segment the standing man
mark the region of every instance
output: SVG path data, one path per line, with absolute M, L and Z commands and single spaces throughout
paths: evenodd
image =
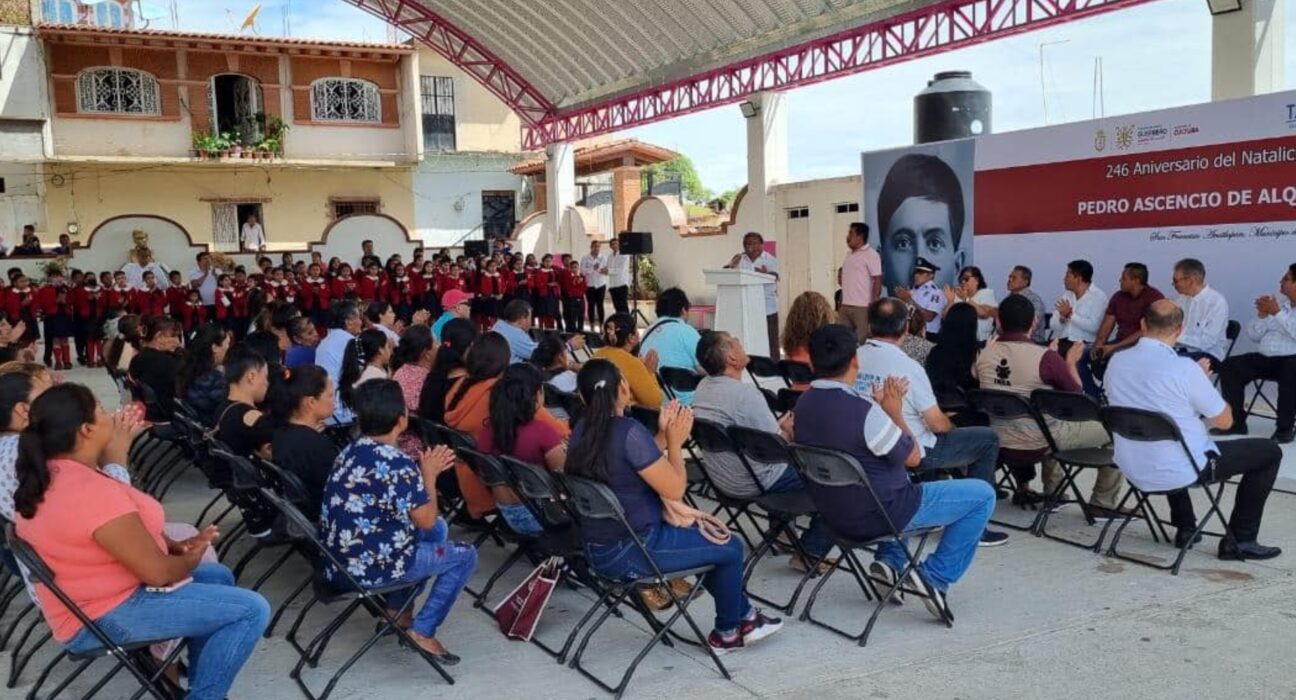
M 776 279 L 764 285 L 765 308 L 769 343 L 769 356 L 776 361 L 780 360 L 778 317 L 777 282 L 779 275 L 779 267 L 777 259 L 764 250 L 763 236 L 756 232 L 748 232 L 742 237 L 743 252 L 734 256 L 725 267 L 731 269 L 746 270 L 771 275 Z
M 144 289 L 144 272 L 153 272 L 159 289 L 166 290 L 170 285 L 168 279 L 169 271 L 154 259 L 150 248 L 140 248 L 135 250 L 135 259 L 122 267 L 121 271 L 125 273 L 129 286 L 133 289 Z
M 266 240 L 263 228 L 259 222 L 255 214 L 249 214 L 241 228 L 240 239 L 242 243 L 243 250 L 251 252 L 259 252 L 264 250 L 266 245 Z
M 340 385 L 343 360 L 348 345 L 363 330 L 363 319 L 360 311 L 355 302 L 345 300 L 334 302 L 330 311 L 330 331 L 317 347 L 315 362 L 326 371 L 335 389 L 334 412 L 329 422 L 335 425 L 347 424 L 354 420 L 354 412 L 340 399 Z
M 367 270 L 371 262 L 382 268 L 382 262 L 374 252 L 373 244 L 372 240 L 367 239 L 362 241 L 362 256 L 359 267 L 360 270 Z
M 841 268 L 842 303 L 839 312 L 839 323 L 855 331 L 858 339 L 862 343 L 867 339 L 869 331 L 868 306 L 881 297 L 882 273 L 880 255 L 868 245 L 869 227 L 863 222 L 850 223 L 846 239 L 849 252 Z
M 1183 330 L 1184 314 L 1172 301 L 1162 299 L 1149 304 L 1138 339 L 1129 349 L 1112 357 L 1105 386 L 1111 405 L 1155 411 L 1167 415 L 1177 426 L 1202 473 L 1195 472 L 1182 446 L 1174 441 L 1132 441 L 1118 435 L 1114 438 L 1115 463 L 1134 486 L 1145 491 L 1175 491 L 1167 496 L 1176 530 L 1175 543 L 1178 548 L 1190 544 L 1197 522 L 1188 488 L 1195 483 L 1215 483 L 1241 475 L 1228 524 L 1234 538 L 1221 538 L 1217 555 L 1223 560 L 1266 560 L 1282 554 L 1280 548 L 1261 545 L 1257 540 L 1265 504 L 1274 484 L 1282 457 L 1282 450 L 1271 440 L 1245 438 L 1217 443 L 1209 439 L 1202 417 L 1215 429 L 1229 430 L 1237 417 L 1212 386 L 1207 363 L 1178 356 L 1173 349 Z
M 615 313 L 630 313 L 630 307 L 628 301 L 629 285 L 631 281 L 631 256 L 621 254 L 619 240 L 614 235 L 609 242 L 611 254 L 606 262 L 603 273 L 607 276 L 608 291 L 611 297 Z
M 1131 262 L 1124 266 L 1119 282 L 1120 289 L 1109 300 L 1103 321 L 1099 328 L 1093 345 L 1080 365 L 1082 377 L 1088 376 L 1087 386 L 1095 386 L 1094 376 L 1101 377 L 1107 363 L 1115 353 L 1133 346 L 1142 335 L 1141 322 L 1146 311 L 1155 301 L 1165 298 L 1160 291 L 1148 285 L 1148 269 L 1143 263 Z M 1112 339 L 1113 329 L 1116 335 Z
M 1176 262 L 1172 275 L 1172 283 L 1178 294 L 1174 301 L 1185 313 L 1184 331 L 1175 347 L 1177 352 L 1195 360 L 1206 358 L 1210 361 L 1212 372 L 1218 372 L 1227 347 L 1226 335 L 1229 318 L 1228 302 L 1223 295 L 1206 284 L 1206 271 L 1203 263 L 1198 259 L 1187 258 Z
M 1029 339 L 1038 344 L 1044 344 L 1048 342 L 1045 317 L 1045 308 L 1044 303 L 1040 296 L 1030 288 L 1033 276 L 1032 270 L 1028 267 L 1021 265 L 1017 265 L 1012 270 L 1008 278 L 1007 287 L 1009 294 L 1018 294 L 1030 301 L 1034 310 L 1034 326 Z
M 1221 386 L 1224 397 L 1231 407 L 1235 422 L 1232 427 L 1223 426 L 1223 434 L 1246 435 L 1244 403 L 1246 389 L 1256 379 L 1272 380 L 1278 383 L 1277 428 L 1272 439 L 1281 444 L 1289 443 L 1296 439 L 1296 335 L 1296 312 L 1292 308 L 1296 300 L 1296 263 L 1292 263 L 1280 281 L 1280 298 L 1265 294 L 1255 300 L 1256 315 L 1246 326 L 1247 337 L 1258 345 L 1258 352 L 1234 356 L 1225 361 L 1221 373 Z
M 601 334 L 605 317 L 604 300 L 608 282 L 608 261 L 600 254 L 601 242 L 596 239 L 591 241 L 589 254 L 583 257 L 579 263 L 579 271 L 586 279 L 586 289 L 587 313 L 589 326 L 595 332 Z
M 925 258 L 919 256 L 914 264 L 912 276 L 913 288 L 897 287 L 894 295 L 914 308 L 924 321 L 927 339 L 935 343 L 941 327 L 941 323 L 948 300 L 943 291 L 934 283 L 935 275 L 941 269 Z
M 196 257 L 197 266 L 191 269 L 189 273 L 190 288 L 198 290 L 201 302 L 206 308 L 207 318 L 215 318 L 215 295 L 217 287 L 217 280 L 224 273 L 221 269 L 213 267 L 210 254 L 205 251 L 199 253 Z
M 1102 324 L 1108 303 L 1108 295 L 1092 283 L 1093 267 L 1087 260 L 1080 259 L 1068 263 L 1063 282 L 1065 293 L 1055 304 L 1055 312 L 1059 320 L 1058 335 L 1060 339 L 1059 352 L 1065 355 L 1071 343 L 1078 341 L 1092 345 Z M 1088 365 L 1087 354 L 1081 358 L 1079 369 L 1084 393 L 1094 397 L 1098 397 L 1098 389 Z

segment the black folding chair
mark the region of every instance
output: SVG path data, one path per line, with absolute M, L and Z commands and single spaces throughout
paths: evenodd
M 778 361 L 777 365 L 779 372 L 789 386 L 794 385 L 806 385 L 813 381 L 815 377 L 813 370 L 808 364 L 801 362 L 786 359 Z
M 819 568 L 827 558 L 828 552 L 815 557 L 804 551 L 796 524 L 801 517 L 813 517 L 818 513 L 814 503 L 805 489 L 791 492 L 770 493 L 755 474 L 753 463 L 772 464 L 786 464 L 788 469 L 795 469 L 793 457 L 787 443 L 780 435 L 737 425 L 730 425 L 725 432 L 731 447 L 745 469 L 745 475 L 760 494 L 752 502 L 766 514 L 769 524 L 758 547 L 749 554 L 744 577 L 744 591 L 750 597 L 791 615 L 798 599 L 809 580 L 818 575 Z M 779 603 L 750 591 L 750 579 L 760 559 L 774 550 L 779 534 L 786 534 L 795 552 L 806 566 L 806 570 L 786 603 Z M 695 418 L 695 432 L 700 420 Z
M 136 700 L 147 695 L 162 700 L 177 700 L 184 692 L 169 681 L 164 670 L 174 662 L 185 645 L 179 644 L 160 664 L 154 660 L 149 649 L 152 645 L 172 641 L 168 639 L 155 639 L 119 645 L 58 586 L 53 572 L 33 548 L 17 536 L 11 523 L 4 526 L 6 544 L 15 557 L 27 570 L 34 582 L 44 587 L 68 609 L 83 627 L 95 637 L 100 646 L 87 652 L 71 653 L 64 649 L 46 669 L 32 692 L 33 696 L 48 677 L 48 673 L 57 663 L 66 658 L 79 664 L 54 690 L 49 697 L 57 696 L 98 658 L 110 657 L 115 662 L 107 674 L 102 677 L 82 696 L 83 700 L 94 696 L 124 668 L 139 683 L 139 689 L 130 696 L 131 700 Z
M 790 447 L 794 462 L 804 480 L 824 488 L 863 488 L 885 523 L 887 531 L 874 537 L 863 539 L 846 537 L 828 525 L 826 529 L 842 554 L 838 564 L 826 573 L 812 591 L 799 619 L 822 627 L 865 646 L 880 613 L 898 591 L 923 598 L 930 598 L 929 592 L 905 585 L 916 567 L 931 535 L 941 531 L 939 527 L 918 528 L 902 532 L 891 520 L 862 467 L 852 455 L 840 451 L 794 443 Z M 812 610 L 821 589 L 839 568 L 850 572 L 867 600 L 877 600 L 875 608 L 862 632 L 855 635 L 813 616 Z M 875 582 L 857 556 L 856 550 L 875 551 L 881 544 L 895 542 L 902 548 L 907 559 L 907 564 L 885 591 L 879 591 Z M 953 617 L 947 606 L 938 604 L 941 619 L 948 627 L 952 627 Z M 907 542 L 907 537 L 918 537 L 918 544 L 912 551 Z
M 666 390 L 669 398 L 677 398 L 683 393 L 694 392 L 703 377 L 690 370 L 674 367 L 660 367 L 657 372 L 662 385 Z
M 1150 521 L 1155 522 L 1167 542 L 1172 542 L 1164 526 L 1174 524 L 1159 517 L 1149 498 L 1153 495 L 1168 495 L 1182 492 L 1187 496 L 1192 488 L 1200 487 L 1211 506 L 1198 522 L 1171 565 L 1159 565 L 1140 557 L 1133 557 L 1120 554 L 1117 549 L 1123 531 L 1133 518 L 1132 514 L 1125 517 L 1115 532 L 1107 555 L 1162 570 L 1168 570 L 1176 576 L 1187 553 L 1199 535 L 1208 535 L 1236 542 L 1220 506 L 1223 493 L 1230 480 L 1206 479 L 1203 470 L 1187 445 L 1176 423 L 1161 412 L 1126 407 L 1106 406 L 1101 409 L 1101 420 L 1111 434 L 1136 442 L 1176 442 L 1187 457 L 1196 477 L 1193 483 L 1181 488 L 1155 491 L 1142 491 L 1132 484 L 1117 509 L 1120 510 L 1132 495 L 1139 509 L 1148 514 Z M 1214 515 L 1222 526 L 1221 533 L 1205 529 Z M 1112 521 L 1108 521 L 1100 538 L 1104 536 Z
M 579 418 L 583 411 L 583 405 L 579 397 L 574 393 L 562 391 L 546 381 L 543 386 L 545 406 L 551 409 L 560 409 L 566 416 L 569 424 L 574 425 Z
M 570 502 L 579 520 L 614 522 L 633 543 L 651 570 L 650 575 L 629 579 L 616 579 L 604 576 L 595 570 L 590 571 L 602 583 L 603 593 L 578 624 L 582 628 L 597 611 L 604 610 L 587 630 L 568 664 L 617 699 L 621 697 L 642 660 L 660 642 L 670 643 L 666 636 L 682 617 L 693 633 L 693 639 L 678 638 L 705 649 L 724 679 L 731 680 L 730 674 L 708 642 L 706 636 L 688 611 L 688 606 L 699 596 L 704 576 L 715 568 L 710 565 L 675 571 L 662 571 L 651 553 L 630 524 L 617 498 L 607 486 L 590 480 L 564 474 L 558 476 L 570 497 Z M 655 632 L 647 644 L 641 649 L 627 668 L 616 686 L 612 686 L 582 665 L 582 658 L 593 636 L 619 606 L 630 598 L 629 604 L 639 605 L 636 592 L 640 585 L 655 585 L 669 595 L 674 612 L 664 623 L 649 614 L 644 614 Z M 694 575 L 695 581 L 682 601 L 669 584 L 670 579 L 680 579 Z
M 709 490 L 710 483 L 698 465 L 699 459 L 693 448 L 693 442 L 691 437 L 682 448 L 686 454 L 686 472 L 688 484 L 684 498 L 685 502 L 694 507 L 698 507 L 694 496 L 710 497 Z M 656 435 L 658 431 L 660 410 L 632 404 L 628 410 L 629 416 L 645 427 L 651 434 Z
M 339 451 L 343 450 L 348 446 L 357 438 L 359 433 L 358 426 L 355 422 L 341 424 L 329 425 L 325 427 L 323 434 L 331 440 Z
M 757 386 L 761 386 L 760 379 L 777 378 L 783 381 L 785 386 L 789 386 L 788 379 L 781 370 L 778 363 L 766 356 L 748 355 L 747 372 Z
M 1031 420 L 1038 427 L 1044 424 L 1028 400 L 1023 396 L 1002 390 L 982 389 L 968 393 L 969 405 L 1000 421 Z M 1026 469 L 1035 470 L 1049 450 L 1027 451 L 1001 449 L 998 461 L 1001 472 L 996 484 L 1000 488 L 1006 487 L 1014 493 L 1025 493 L 1029 482 L 1023 477 L 1019 478 L 1018 473 Z M 1034 517 L 1029 525 L 1024 526 L 992 518 L 991 522 L 999 526 L 1023 532 L 1035 532 L 1042 512 Z M 1044 511 L 1059 504 L 1046 502 L 1039 510 Z M 1036 508 L 1035 504 L 1023 503 L 1022 508 Z M 1042 499 L 1047 500 L 1046 493 Z
M 314 562 L 311 599 L 303 606 L 285 639 L 299 652 L 299 660 L 289 674 L 309 700 L 325 700 L 332 692 L 345 673 L 382 638 L 394 633 L 403 646 L 415 651 L 450 685 L 455 681 L 437 660 L 421 648 L 399 624 L 398 618 L 414 605 L 418 596 L 410 595 L 404 607 L 394 614 L 388 611 L 384 597 L 388 594 L 406 590 L 418 584 L 404 583 L 366 589 L 348 572 L 347 567 L 328 550 L 320 539 L 315 525 L 294 505 L 271 489 L 263 488 L 261 493 L 280 513 L 287 529 L 310 548 Z M 318 662 L 332 638 L 347 620 L 362 607 L 380 623 L 372 635 L 339 667 L 318 696 L 313 693 L 302 678 L 303 666 L 318 667 Z M 346 607 L 330 620 L 318 634 L 304 647 L 297 642 L 297 633 L 310 610 L 317 604 L 329 605 L 346 601 Z M 324 575 L 326 568 L 331 569 L 339 580 L 336 584 Z
M 474 591 L 466 586 L 465 591 L 474 598 L 474 607 L 482 609 L 493 617 L 493 610 L 486 605 L 488 596 L 495 583 L 523 557 L 533 553 L 532 544 L 535 537 L 529 534 L 515 532 L 499 512 L 495 510 L 492 521 L 495 526 L 480 537 L 475 545 L 479 547 L 486 537 L 493 535 L 515 546 L 514 550 L 505 560 L 488 578 L 486 583 L 480 591 Z M 511 489 L 512 484 L 507 473 L 498 458 L 468 447 L 460 447 L 455 451 L 488 490 Z
M 805 392 L 789 388 L 778 389 L 776 397 L 776 404 L 779 414 L 785 414 L 793 411 L 799 398 Z

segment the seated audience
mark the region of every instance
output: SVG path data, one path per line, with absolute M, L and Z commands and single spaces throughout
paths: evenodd
M 975 369 L 982 387 L 1021 395 L 1028 400 L 1033 390 L 1045 388 L 1069 392 L 1080 392 L 1082 387 L 1077 366 L 1085 348 L 1084 342 L 1075 342 L 1069 346 L 1065 359 L 1053 348 L 1038 345 L 1030 339 L 1035 320 L 1033 305 L 1024 297 L 1013 293 L 1000 304 L 998 316 L 1000 335 L 996 342 L 986 346 L 977 359 Z M 990 417 L 991 427 L 999 437 L 1001 449 L 1008 453 L 1016 452 L 1032 463 L 1034 455 L 1049 446 L 1034 419 L 1026 418 L 1004 421 Z M 1095 448 L 1110 444 L 1110 439 L 1104 427 L 1096 421 L 1082 423 L 1070 421 L 1063 423 L 1046 417 L 1049 430 L 1061 449 Z M 1123 517 L 1117 510 L 1123 483 L 1119 470 L 1112 467 L 1105 467 L 1098 470 L 1087 509 L 1091 516 L 1102 518 Z M 1043 461 L 1043 486 L 1045 493 L 1054 493 L 1061 485 L 1063 473 L 1051 454 Z M 1032 466 L 1016 471 L 1018 484 L 1028 484 L 1034 477 Z M 1032 494 L 1020 493 L 1013 499 L 1020 504 L 1039 500 Z M 1060 497 L 1067 498 L 1070 494 L 1062 493 Z
M 255 455 L 266 458 L 270 458 L 269 447 L 273 436 L 269 418 L 263 414 L 259 408 L 265 400 L 268 386 L 268 366 L 263 356 L 241 343 L 230 350 L 224 368 L 228 389 L 227 398 L 217 414 L 215 437 L 230 448 L 234 454 L 242 456 Z
M 890 377 L 906 381 L 908 389 L 902 400 L 902 426 L 917 444 L 922 458 L 917 468 L 919 472 L 964 470 L 969 478 L 979 479 L 994 487 L 1000 442 L 992 429 L 978 426 L 956 427 L 938 405 L 933 385 L 924 369 L 900 350 L 899 346 L 908 331 L 909 306 L 895 298 L 885 297 L 873 303 L 869 310 L 870 338 L 857 350 L 858 366 L 855 388 L 861 396 L 868 396 L 883 386 Z M 980 538 L 982 547 L 1004 544 L 1008 538 L 1006 533 L 986 529 Z M 940 344 L 948 342 L 960 328 L 958 319 L 952 324 L 947 316 Z M 974 349 L 975 340 L 970 335 L 966 339 Z
M 1048 343 L 1048 329 L 1046 325 L 1046 308 L 1042 299 L 1031 287 L 1033 275 L 1031 268 L 1023 265 L 1018 265 L 1013 267 L 1008 277 L 1007 288 L 1009 294 L 1017 294 L 1027 299 L 1032 305 L 1034 312 L 1034 328 L 1030 336 L 1031 341 L 1041 344 Z
M 625 511 L 627 520 L 662 571 L 677 571 L 708 564 L 715 567 L 703 577 L 703 585 L 715 602 L 715 624 L 707 640 L 713 650 L 722 653 L 739 649 L 771 635 L 783 626 L 780 619 L 768 617 L 752 605 L 743 592 L 743 544 L 737 536 L 722 545 L 710 542 L 697 527 L 679 528 L 663 521 L 663 500 L 680 501 L 688 483 L 682 447 L 689 437 L 693 421 L 692 411 L 673 402 L 663 408 L 657 436 L 625 413 L 632 400 L 631 388 L 614 363 L 599 358 L 584 364 L 578 376 L 578 390 L 587 410 L 571 436 L 565 473 L 607 484 Z M 585 520 L 580 527 L 589 564 L 602 575 L 614 579 L 639 577 L 651 569 L 622 526 L 605 521 Z
M 1065 292 L 1055 303 L 1055 325 L 1057 329 L 1055 336 L 1061 340 L 1060 350 L 1065 353 L 1068 344 L 1079 341 L 1092 345 L 1104 320 L 1109 299 L 1108 295 L 1092 282 L 1094 270 L 1092 264 L 1086 260 L 1080 259 L 1069 262 L 1063 279 Z M 1079 368 L 1085 393 L 1096 398 L 1100 393 L 1086 359 L 1082 358 Z
M 979 267 L 967 266 L 960 271 L 957 287 L 947 287 L 943 290 L 947 301 L 943 311 L 946 316 L 959 303 L 966 304 L 975 310 L 977 318 L 976 337 L 979 343 L 984 344 L 994 332 L 994 318 L 997 311 L 997 302 L 994 292 L 987 284 Z
M 972 369 L 979 349 L 977 337 L 978 318 L 975 309 L 969 304 L 955 303 L 947 312 L 942 324 L 942 330 L 929 354 L 925 365 L 926 373 L 937 396 L 962 396 L 979 386 Z
M 595 358 L 608 360 L 614 364 L 631 387 L 632 402 L 641 406 L 656 409 L 665 404 L 665 395 L 656 375 L 659 359 L 657 354 L 651 351 L 639 356 L 635 355 L 639 342 L 639 337 L 634 319 L 628 314 L 617 313 L 608 317 L 604 326 L 604 346 L 594 353 Z
M 296 505 L 313 521 L 317 521 L 324 487 L 339 452 L 333 442 L 322 434 L 324 423 L 333 413 L 334 394 L 331 381 L 322 368 L 314 365 L 304 365 L 286 371 L 287 376 L 271 397 L 272 413 L 279 425 L 272 431 L 271 454 L 275 465 L 297 476 L 305 490 L 306 501 Z
M 1144 317 L 1139 340 L 1127 350 L 1113 356 L 1104 387 L 1111 405 L 1157 411 L 1171 418 L 1178 427 L 1199 468 L 1208 470 L 1199 478 L 1213 482 L 1241 475 L 1228 525 L 1236 541 L 1221 539 L 1217 555 L 1224 560 L 1269 559 L 1280 555 L 1281 549 L 1257 543 L 1265 503 L 1275 483 L 1283 451 L 1270 439 L 1244 438 L 1217 443 L 1209 439 L 1203 418 L 1214 428 L 1229 429 L 1235 419 L 1232 410 L 1212 386 L 1206 362 L 1178 356 L 1173 349 L 1183 330 L 1184 312 L 1168 299 L 1151 303 Z M 1114 438 L 1115 460 L 1125 477 L 1137 488 L 1147 491 L 1179 490 L 1168 495 L 1172 521 L 1176 527 L 1176 546 L 1188 545 L 1197 523 L 1188 487 L 1200 481 L 1181 445 L 1171 441 L 1130 441 L 1118 435 Z
M 453 319 L 444 326 L 433 366 L 430 370 L 419 395 L 418 415 L 435 423 L 443 423 L 445 419 L 445 408 L 446 398 L 452 384 L 466 374 L 465 359 L 469 349 L 478 337 L 477 325 L 468 319 Z
M 284 367 L 292 368 L 315 363 L 316 348 L 320 342 L 319 334 L 315 324 L 309 317 L 300 316 L 289 321 L 288 332 L 291 344 L 284 357 Z
M 562 471 L 566 458 L 565 435 L 538 416 L 543 407 L 542 374 L 531 364 L 516 364 L 508 367 L 491 389 L 489 400 L 489 420 L 476 436 L 479 449 L 486 454 L 506 455 L 527 463 L 545 467 L 553 471 Z M 511 529 L 520 534 L 533 535 L 542 531 L 541 525 L 512 489 L 501 487 L 491 489 L 497 507 Z
M 181 361 L 176 379 L 176 392 L 195 413 L 203 425 L 213 425 L 216 416 L 216 412 L 225 401 L 227 390 L 225 379 L 221 366 L 232 343 L 232 337 L 227 330 L 215 323 L 205 323 L 198 327 L 188 343 Z
M 925 334 L 928 340 L 937 341 L 942 329 L 945 314 L 949 301 L 945 294 L 935 283 L 935 275 L 942 268 L 922 257 L 917 257 L 914 262 L 912 273 L 912 288 L 897 286 L 892 290 L 895 296 L 914 308 L 916 313 L 922 317 L 925 323 Z
M 1153 302 L 1164 298 L 1160 291 L 1148 285 L 1148 269 L 1143 263 L 1132 262 L 1125 265 L 1120 278 L 1120 289 L 1109 299 L 1103 318 L 1091 347 L 1079 365 L 1082 379 L 1088 374 L 1098 379 L 1102 378 L 1107 362 L 1115 353 L 1133 346 L 1142 335 L 1141 322 L 1147 309 Z
M 912 483 L 906 469 L 919 467 L 923 454 L 905 421 L 905 380 L 890 376 L 869 397 L 856 390 L 860 364 L 855 334 L 843 326 L 828 326 L 813 333 L 809 347 L 818 378 L 795 405 L 794 441 L 848 452 L 859 462 L 891 523 L 902 531 L 934 526 L 944 527 L 937 548 L 915 567 L 907 583 L 932 597 L 925 601 L 930 612 L 939 617 L 950 586 L 962 578 L 971 564 L 995 503 L 995 489 L 979 478 Z M 889 532 L 885 520 L 868 489 L 861 487 L 823 487 L 811 483 L 806 485 L 827 525 L 845 537 L 867 539 Z M 880 545 L 869 575 L 894 583 L 906 565 L 903 550 L 895 543 Z M 870 324 L 877 311 L 870 310 Z
M 1207 285 L 1205 265 L 1195 258 L 1185 258 L 1176 263 L 1173 270 L 1172 284 L 1178 293 L 1173 300 L 1185 313 L 1185 329 L 1176 346 L 1176 351 L 1195 360 L 1205 357 L 1209 358 L 1213 372 L 1218 371 L 1227 349 L 1227 327 L 1229 319 L 1228 303 L 1221 293 Z
M 436 356 L 436 348 L 431 330 L 426 324 L 417 324 L 406 328 L 402 334 L 400 342 L 391 357 L 392 379 L 400 385 L 408 410 L 415 415 L 418 410 L 422 391 Z M 425 446 L 419 431 L 415 429 L 402 436 L 399 442 L 401 450 L 413 458 L 422 452 Z
M 172 318 L 164 316 L 153 316 L 145 319 L 139 350 L 130 362 L 129 373 L 136 381 L 152 390 L 155 402 L 147 406 L 146 418 L 153 422 L 169 422 L 173 411 L 176 382 L 179 373 L 181 334 L 180 324 Z
M 11 362 L 0 366 L 0 517 L 11 522 L 15 521 L 14 494 L 18 487 L 16 467 L 20 434 L 27 428 L 31 404 L 45 391 L 56 383 L 51 371 L 42 364 Z
M 906 305 L 908 310 L 908 331 L 903 338 L 899 347 L 909 357 L 919 364 L 925 366 L 931 350 L 935 344 L 926 339 L 925 329 L 926 323 L 913 306 Z
M 792 436 L 792 415 L 788 414 L 780 421 L 770 412 L 760 391 L 754 384 L 745 381 L 744 373 L 748 363 L 748 355 L 739 339 L 721 330 L 703 334 L 697 347 L 697 361 L 707 375 L 701 381 L 694 396 L 693 407 L 696 417 L 713 422 L 725 428 L 735 425 L 776 434 L 790 440 Z M 751 481 L 751 477 L 738 454 L 706 452 L 707 476 L 724 493 L 741 498 L 753 498 L 761 495 L 761 488 L 767 493 L 784 493 L 803 490 L 803 484 L 796 470 L 786 463 L 766 463 L 750 460 L 750 465 L 760 483 L 759 489 Z M 812 520 L 801 541 L 806 553 L 816 560 L 822 559 L 833 546 L 817 517 Z M 804 571 L 811 565 L 795 552 L 790 563 L 793 568 Z
M 394 613 L 406 609 L 402 624 L 408 620 L 410 635 L 423 650 L 447 666 L 460 662 L 437 638 L 436 633 L 477 565 L 477 550 L 471 545 L 447 541 L 447 524 L 438 514 L 436 482 L 438 475 L 450 467 L 455 455 L 445 445 L 424 451 L 417 463 L 395 447 L 398 437 L 407 430 L 408 420 L 401 389 L 393 380 L 379 379 L 361 384 L 355 394 L 355 413 L 362 436 L 346 448 L 338 457 L 325 489 L 320 520 L 324 544 L 362 586 L 377 588 L 408 581 L 410 587 L 401 593 L 386 595 L 386 603 Z M 408 601 L 434 576 L 431 592 L 416 614 L 410 615 Z M 342 580 L 330 566 L 324 574 L 336 584 Z
M 1222 392 L 1232 411 L 1234 423 L 1228 429 L 1216 430 L 1216 434 L 1246 435 L 1247 431 L 1244 401 L 1248 387 L 1258 378 L 1277 382 L 1278 399 L 1275 432 L 1272 439 L 1280 444 L 1291 443 L 1296 437 L 1296 312 L 1292 308 L 1296 301 L 1296 263 L 1292 263 L 1280 281 L 1280 295 L 1263 295 L 1255 300 L 1256 316 L 1246 323 L 1246 337 L 1257 345 L 1257 352 L 1235 355 L 1224 363 L 1220 375 Z
M 105 346 L 104 355 L 109 367 L 122 372 L 128 371 L 131 362 L 138 351 L 141 340 L 141 318 L 133 313 L 119 317 L 116 323 L 118 331 L 115 341 L 110 345 Z
M 340 392 L 340 399 L 351 408 L 351 397 L 356 386 L 368 380 L 389 378 L 387 369 L 394 347 L 387 335 L 377 328 L 370 328 L 363 331 L 349 343 L 344 354 L 341 376 L 342 388 Z
M 340 399 L 340 391 L 342 386 L 341 375 L 344 365 L 343 359 L 350 342 L 363 330 L 363 318 L 355 302 L 347 300 L 333 302 L 330 312 L 331 327 L 328 333 L 316 348 L 316 364 L 325 369 L 338 395 L 335 399 L 335 414 L 330 420 L 330 424 L 341 425 L 349 423 L 354 419 L 351 412 Z
M 670 367 L 684 369 L 694 373 L 700 373 L 696 358 L 696 350 L 701 334 L 683 318 L 691 307 L 687 295 L 678 288 L 668 288 L 657 295 L 655 307 L 657 318 L 643 333 L 639 342 L 639 354 L 655 353 L 658 358 L 658 367 Z M 674 396 L 684 405 L 691 405 L 693 392 L 677 391 Z
M 491 329 L 506 339 L 510 348 L 512 363 L 528 362 L 537 345 L 530 335 L 533 319 L 532 306 L 523 299 L 514 299 L 505 305 L 498 320 L 494 324 Z
M 811 334 L 820 328 L 835 323 L 836 315 L 831 305 L 823 295 L 813 291 L 807 291 L 797 296 L 791 305 L 781 338 L 782 359 L 798 362 L 809 365 L 808 341 Z M 808 386 L 794 386 L 793 389 L 804 390 Z
M 400 335 L 396 328 L 398 322 L 396 312 L 390 303 L 385 301 L 372 301 L 366 306 L 365 316 L 371 327 L 382 332 L 391 342 L 394 347 L 400 340 Z
M 572 359 L 565 342 L 558 335 L 547 335 L 539 342 L 530 362 L 541 370 L 546 382 L 562 392 L 572 393 L 576 392 L 576 373 L 580 367 Z
M 457 289 L 450 289 L 441 296 L 441 305 L 444 310 L 434 323 L 431 330 L 435 339 L 440 342 L 444 326 L 455 318 L 470 320 L 473 294 Z
M 238 588 L 228 567 L 200 561 L 219 532 L 210 525 L 193 538 L 178 542 L 165 537 L 163 506 L 147 495 L 102 474 L 99 465 L 125 462 L 132 430 L 103 411 L 89 389 L 72 383 L 51 388 L 31 404 L 28 429 L 23 435 L 18 463 L 17 532 L 49 565 L 60 586 L 118 645 L 181 636 L 189 642 L 188 699 L 218 700 L 227 696 L 238 672 L 256 648 L 269 619 L 270 607 L 258 593 Z M 40 607 L 56 638 L 69 654 L 85 653 L 102 646 L 59 599 L 38 585 Z M 144 587 L 176 587 L 166 594 L 150 592 Z

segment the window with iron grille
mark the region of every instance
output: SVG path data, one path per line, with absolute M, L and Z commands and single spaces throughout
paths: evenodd
M 455 129 L 455 108 L 453 79 L 449 77 L 420 75 L 424 145 L 426 151 L 452 151 L 456 150 Z
M 78 111 L 84 113 L 105 113 L 155 115 L 160 113 L 158 83 L 154 77 L 141 71 L 121 68 L 92 68 L 81 72 L 77 79 L 77 97 Z
M 326 78 L 313 81 L 311 88 L 311 103 L 312 121 L 365 122 L 377 123 L 381 121 L 381 101 L 379 89 L 375 84 L 364 80 L 348 78 Z
M 347 216 L 363 214 L 379 214 L 380 204 L 380 199 L 330 199 L 329 203 L 333 219 L 340 219 Z

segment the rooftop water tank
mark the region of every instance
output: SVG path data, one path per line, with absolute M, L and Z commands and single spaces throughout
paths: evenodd
M 938 73 L 914 99 L 914 140 L 916 144 L 978 136 L 991 133 L 992 96 L 988 90 L 975 81 L 969 71 L 949 71 Z

